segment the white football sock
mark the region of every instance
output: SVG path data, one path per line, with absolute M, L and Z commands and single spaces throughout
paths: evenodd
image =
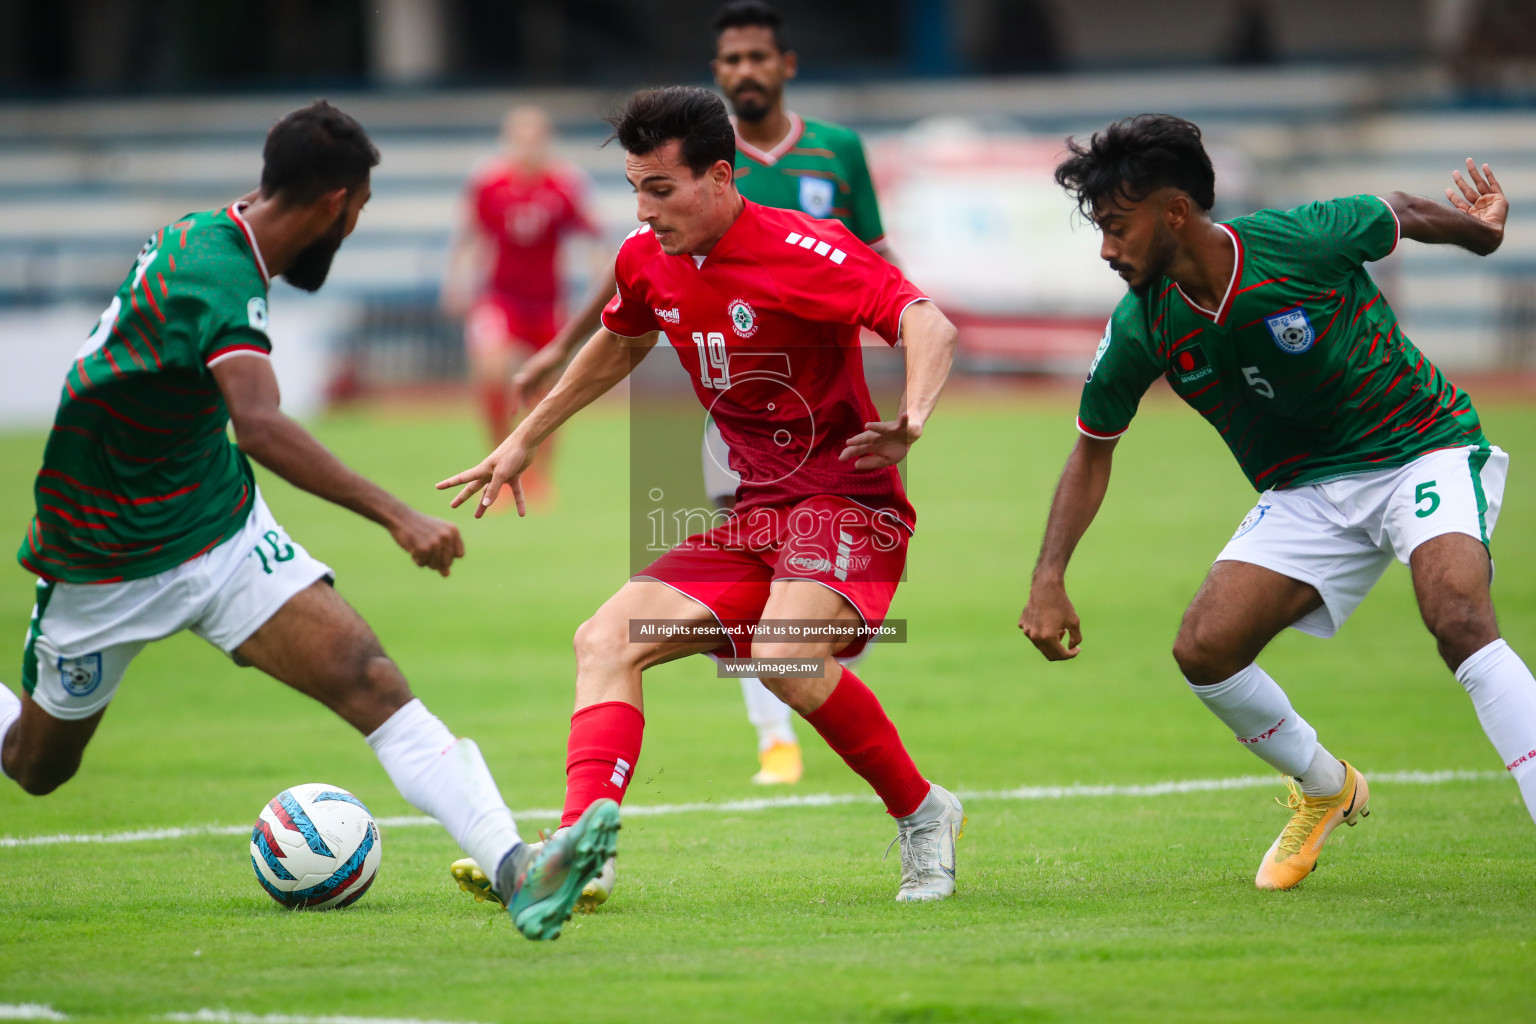
M 798 743 L 792 726 L 793 710 L 766 688 L 759 678 L 743 676 L 741 683 L 749 720 L 757 730 L 760 752 L 777 743 Z
M 457 738 L 417 699 L 412 699 L 366 739 L 402 795 L 416 808 L 439 820 L 464 851 L 491 877 L 504 856 L 521 841 L 513 817 L 503 800 L 479 750 L 473 740 Z
M 23 708 L 20 699 L 5 684 L 0 684 L 0 746 L 3 746 L 4 739 L 12 724 L 19 720 Z M 3 763 L 0 763 L 0 777 L 5 775 Z
M 1536 820 L 1536 680 L 1529 669 L 1502 638 L 1472 654 L 1456 669 L 1455 676 L 1471 696 L 1481 725 L 1518 785 L 1529 812 Z
M 1254 662 L 1223 682 L 1208 686 L 1189 685 L 1195 693 L 1217 717 L 1233 730 L 1235 737 L 1256 755 L 1286 775 L 1296 778 L 1304 793 L 1315 796 L 1329 796 L 1339 792 L 1344 784 L 1344 767 L 1318 744 L 1316 730 L 1296 712 L 1284 692 L 1270 676 Z

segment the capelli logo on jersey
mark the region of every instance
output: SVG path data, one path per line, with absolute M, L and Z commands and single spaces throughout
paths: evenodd
M 680 310 L 675 307 L 670 309 L 654 309 L 653 313 L 661 321 L 675 325 L 680 325 L 681 320 L 680 315 Z
M 727 310 L 733 331 L 740 337 L 749 338 L 756 334 L 758 328 L 755 311 L 745 300 L 737 298 L 731 301 L 728 305 Z
M 269 320 L 268 308 L 266 299 L 262 297 L 253 297 L 248 300 L 247 309 L 249 326 L 254 329 L 265 332 L 268 328 Z

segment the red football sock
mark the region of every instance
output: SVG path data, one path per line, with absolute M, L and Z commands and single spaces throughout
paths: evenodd
M 928 793 L 929 784 L 917 770 L 892 723 L 872 691 L 845 667 L 839 682 L 821 707 L 804 717 L 857 774 L 869 782 L 894 817 L 903 817 L 915 812 Z
M 509 404 L 505 384 L 481 384 L 480 397 L 483 414 L 494 444 L 499 444 L 510 432 Z
M 642 744 L 644 717 L 638 708 L 623 701 L 609 701 L 586 707 L 573 714 L 567 754 L 567 785 L 561 827 L 573 824 L 596 799 L 607 797 L 621 802 L 633 773 Z

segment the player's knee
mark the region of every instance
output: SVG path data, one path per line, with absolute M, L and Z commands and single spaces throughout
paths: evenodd
M 371 696 L 386 698 L 403 694 L 409 699 L 409 687 L 397 664 L 381 650 L 368 655 L 365 659 L 360 673 L 363 685 L 362 690 Z
M 381 722 L 413 698 L 409 686 L 398 666 L 380 647 L 370 645 L 367 649 L 359 652 L 350 672 L 351 684 L 340 697 L 333 709 L 353 724 Z
M 1175 640 L 1172 654 L 1182 673 L 1189 682 L 1197 686 L 1212 685 L 1230 677 L 1245 665 L 1241 658 L 1234 655 L 1220 639 L 1198 624 L 1186 621 Z
M 1498 638 L 1499 633 L 1495 616 L 1486 601 L 1468 598 L 1459 598 L 1442 602 L 1432 611 L 1425 614 L 1426 624 L 1436 640 L 1440 653 L 1453 671 L 1469 656 Z
M 809 643 L 798 643 L 759 641 L 751 645 L 751 656 L 755 659 L 769 658 L 784 659 L 824 660 L 827 656 L 826 644 L 821 642 Z
M 814 680 L 787 678 L 770 679 L 763 678 L 764 685 L 773 695 L 798 714 L 803 716 L 812 712 L 824 702 L 825 697 L 813 688 Z
M 603 616 L 594 616 L 581 624 L 575 632 L 573 644 L 578 666 L 587 668 L 622 665 L 639 659 L 642 654 L 641 645 L 629 644 L 627 636 L 622 628 Z

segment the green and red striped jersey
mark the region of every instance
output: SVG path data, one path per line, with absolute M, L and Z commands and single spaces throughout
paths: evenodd
M 885 233 L 862 141 L 856 132 L 841 125 L 809 119 L 788 111 L 791 128 L 785 138 L 771 150 L 761 150 L 736 136 L 735 179 L 742 196 L 765 206 L 804 212 L 817 219 L 838 219 L 861 241 L 880 251 Z
M 1284 488 L 1407 463 L 1431 450 L 1485 442 L 1477 414 L 1465 392 L 1459 389 L 1405 337 L 1389 304 L 1362 264 L 1388 256 L 1401 236 L 1396 215 L 1382 198 L 1365 195 L 1314 203 L 1288 211 L 1264 210 L 1221 224 L 1236 249 L 1235 271 L 1217 311 L 1198 308 L 1177 285 L 1163 277 L 1144 297 L 1129 293 L 1114 310 L 1081 395 L 1078 426 L 1088 437 L 1113 438 L 1127 430 L 1143 395 L 1158 376 L 1219 431 L 1255 489 Z
M 70 366 L 34 490 L 36 511 L 17 555 L 22 566 L 44 578 L 71 583 L 99 583 L 150 576 L 198 556 L 236 534 L 252 509 L 255 488 L 251 466 L 226 433 L 229 414 L 210 367 L 236 355 L 268 356 L 267 316 L 268 276 L 253 234 L 236 207 L 190 214 L 150 236 L 128 276 Z

